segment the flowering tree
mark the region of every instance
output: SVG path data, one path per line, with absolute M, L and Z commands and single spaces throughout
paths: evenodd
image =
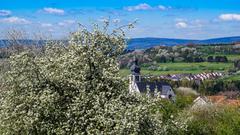
M 142 96 L 129 94 L 125 83 L 119 76 L 119 67 L 117 63 L 117 58 L 122 52 L 125 46 L 125 42 L 124 33 L 121 27 L 115 30 L 111 33 L 107 32 L 108 21 L 102 30 L 96 24 L 93 31 L 89 31 L 84 28 L 77 32 L 72 34 L 70 42 L 68 46 L 52 43 L 46 47 L 45 51 L 40 55 L 35 55 L 30 52 L 25 52 L 11 57 L 10 70 L 6 75 L 5 84 L 6 90 L 1 91 L 2 96 L 0 108 L 0 133 L 3 134 L 94 134 L 166 134 L 169 129 L 164 126 L 162 122 L 162 117 L 160 100 Z

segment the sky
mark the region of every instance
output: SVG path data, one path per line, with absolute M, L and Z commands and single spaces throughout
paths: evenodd
M 131 38 L 142 37 L 176 38 L 189 39 L 205 39 L 221 37 L 240 36 L 240 0 L 0 0 L 0 39 L 6 38 L 7 32 L 13 29 L 20 29 L 26 31 L 26 33 L 41 33 L 59 39 L 66 38 L 70 32 L 77 31 L 79 22 L 87 27 L 94 23 L 102 23 L 103 20 L 108 19 L 115 25 L 124 25 L 132 22 L 136 20 L 135 28 L 130 31 L 127 31 L 127 36 Z

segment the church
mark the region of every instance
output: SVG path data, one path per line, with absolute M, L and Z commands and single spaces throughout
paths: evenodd
M 138 61 L 135 57 L 134 62 L 130 69 L 131 71 L 131 75 L 129 75 L 129 89 L 130 93 L 135 93 L 133 92 L 140 93 L 147 93 L 148 90 L 149 92 L 149 94 L 154 95 L 155 92 L 156 94 L 156 90 L 159 94 L 160 92 L 160 97 L 164 99 L 175 100 L 176 96 L 171 86 L 171 85 L 166 82 L 160 81 L 152 81 L 148 80 L 143 76 L 142 76 L 140 72 L 141 70 L 140 66 L 138 65 Z

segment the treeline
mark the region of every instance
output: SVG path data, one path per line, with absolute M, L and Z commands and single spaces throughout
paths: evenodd
M 209 56 L 207 59 L 208 62 L 228 62 L 228 58 L 225 56 L 214 56 L 216 57 L 213 56 Z
M 208 56 L 206 60 L 204 57 L 196 57 L 192 56 L 194 57 L 187 57 L 182 61 L 187 62 L 224 62 L 224 63 L 228 62 L 228 60 L 227 56 L 214 56 L 216 57 L 212 56 Z M 155 60 L 160 63 L 175 62 L 174 59 L 176 58 L 172 57 L 169 59 L 165 56 L 163 55 L 158 59 Z
M 240 48 L 235 48 L 234 45 L 221 45 L 223 46 L 217 45 L 208 46 L 204 45 L 196 45 L 194 46 L 175 46 L 171 47 L 167 46 L 158 46 L 144 50 L 127 50 L 121 55 L 119 59 L 122 68 L 123 67 L 127 67 L 132 64 L 130 64 L 133 57 L 135 56 L 139 59 L 139 63 L 142 64 L 150 63 L 155 62 L 159 63 L 178 62 L 227 62 L 232 61 L 228 59 L 227 55 L 235 55 L 240 53 Z

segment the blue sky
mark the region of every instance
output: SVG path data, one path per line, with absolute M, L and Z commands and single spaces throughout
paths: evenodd
M 218 37 L 235 36 L 240 36 L 240 0 L 144 0 L 146 1 L 140 0 L 0 0 L 0 39 L 5 38 L 6 32 L 10 29 L 23 29 L 27 32 L 42 33 L 47 35 L 51 35 L 55 38 L 63 38 L 67 36 L 69 32 L 77 30 L 77 22 L 87 26 L 94 22 L 100 22 L 107 17 L 121 25 L 126 24 L 137 19 L 138 22 L 133 30 L 127 32 L 128 37 L 151 37 L 174 38 L 201 39 L 205 39 Z

